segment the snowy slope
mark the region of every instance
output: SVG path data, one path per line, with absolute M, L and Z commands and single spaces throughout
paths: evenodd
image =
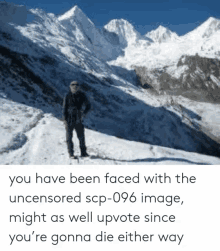
M 103 58 L 109 59 L 109 51 L 104 49 L 105 47 L 111 51 L 112 48 L 122 48 L 116 43 L 111 42 L 116 35 L 99 32 L 77 6 L 58 18 L 39 9 L 29 10 L 35 18 L 35 21 L 23 25 L 5 22 L 1 29 L 0 43 L 1 69 L 1 84 L 0 89 L 1 103 L 0 110 L 2 118 L 1 123 L 1 135 L 4 135 L 4 141 L 1 146 L 0 155 L 7 163 L 34 163 L 59 163 L 60 159 L 65 163 L 67 163 L 63 124 L 58 120 L 62 113 L 62 99 L 67 92 L 70 81 L 74 79 L 82 81 L 84 84 L 82 88 L 87 94 L 93 106 L 93 110 L 85 122 L 88 132 L 89 142 L 94 143 L 95 137 L 99 137 L 101 145 L 95 153 L 100 155 L 102 145 L 105 145 L 105 150 L 101 157 L 106 156 L 112 160 L 106 159 L 107 162 L 114 163 L 107 151 L 113 147 L 112 154 L 117 155 L 116 147 L 103 142 L 116 142 L 118 147 L 129 141 L 138 148 L 147 145 L 145 149 L 148 153 L 151 148 L 163 152 L 165 155 L 155 154 L 159 159 L 169 153 L 178 156 L 191 156 L 197 164 L 199 159 L 194 159 L 194 152 L 216 156 L 219 156 L 219 145 L 211 138 L 198 129 L 200 118 L 189 118 L 190 122 L 185 120 L 185 116 L 169 108 L 157 97 L 137 86 L 137 79 L 134 72 L 116 65 L 111 67 Z M 138 39 L 138 34 L 132 32 L 132 28 L 127 25 L 125 38 L 130 41 L 128 48 L 140 48 L 145 49 L 153 47 L 157 50 L 157 45 L 145 39 Z M 64 156 L 54 157 L 54 151 L 47 149 L 56 137 L 57 152 L 62 152 Z M 127 158 L 128 147 L 125 147 L 121 156 L 116 162 Z M 182 153 L 178 155 L 179 151 L 172 149 L 181 149 L 192 153 Z M 97 46 L 100 41 L 100 53 L 97 53 L 95 47 Z M 98 36 L 94 37 L 90 33 L 90 28 Z M 215 163 L 216 159 L 211 157 L 211 163 Z M 144 158 L 148 157 L 141 149 Z M 39 159 L 41 156 L 48 160 Z M 171 150 L 165 151 L 164 147 Z M 192 163 L 186 160 L 183 161 L 187 163 Z M 53 124 L 53 130 L 49 130 Z M 88 151 L 93 153 L 92 148 Z M 126 48 L 125 54 L 129 52 Z
M 82 164 L 153 164 L 220 164 L 220 159 L 195 153 L 190 153 L 165 147 L 153 146 L 149 144 L 140 143 L 117 138 L 112 136 L 91 130 L 86 129 L 86 138 L 88 151 L 91 156 L 91 158 L 80 159 L 79 161 L 69 159 L 65 140 L 65 131 L 63 122 L 55 118 L 49 114 L 44 115 L 35 120 L 35 124 L 26 129 L 26 133 L 21 127 L 20 129 L 23 133 L 23 137 L 17 138 L 16 139 L 17 146 L 15 143 L 15 139 L 10 139 L 11 147 L 5 148 L 0 155 L 0 164 L 56 164 L 54 165 L 61 164 L 74 164 L 72 165 Z M 14 122 L 10 124 L 12 130 L 19 127 L 19 123 L 23 117 L 32 114 L 36 119 L 35 113 L 38 114 L 38 111 L 31 111 L 29 107 L 22 105 L 13 112 Z M 6 101 L 0 101 L 4 103 L 5 110 L 7 106 L 8 112 L 12 111 L 14 104 Z M 80 155 L 78 140 L 74 132 L 74 137 L 73 139 L 75 143 L 76 155 Z M 33 118 L 28 122 L 33 123 Z M 3 121 L 8 121 L 6 117 Z M 12 148 L 12 142 L 14 143 Z

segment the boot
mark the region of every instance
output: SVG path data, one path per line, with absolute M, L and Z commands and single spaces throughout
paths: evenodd
M 70 153 L 69 156 L 71 159 L 77 159 L 77 155 L 76 157 L 73 153 Z
M 81 157 L 88 157 L 89 155 L 86 151 L 82 151 L 81 153 Z

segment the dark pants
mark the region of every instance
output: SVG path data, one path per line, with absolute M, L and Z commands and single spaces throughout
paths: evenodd
M 66 129 L 66 138 L 68 150 L 70 156 L 73 156 L 74 152 L 74 146 L 72 138 L 73 136 L 73 131 L 75 128 L 80 144 L 81 154 L 82 154 L 86 153 L 85 138 L 84 127 L 82 123 L 81 122 L 76 124 L 77 123 L 67 123 L 66 121 L 65 125 Z

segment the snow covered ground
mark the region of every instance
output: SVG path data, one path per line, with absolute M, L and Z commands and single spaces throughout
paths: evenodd
M 43 114 L 40 110 L 34 109 L 25 105 L 18 105 L 15 103 L 1 98 L 1 118 L 0 122 L 1 132 L 1 137 L 3 136 L 3 140 L 1 138 L 0 153 L 0 164 L 7 165 L 16 164 L 35 165 L 40 164 L 68 165 L 87 164 L 91 165 L 108 164 L 121 164 L 125 165 L 129 164 L 133 165 L 164 164 L 220 164 L 220 159 L 196 153 L 188 152 L 165 147 L 150 145 L 152 144 L 142 143 L 122 139 L 102 133 L 87 129 L 85 130 L 88 152 L 91 157 L 77 160 L 69 160 L 65 138 L 65 130 L 63 122 L 55 117 L 51 114 Z M 78 140 L 75 133 L 73 138 L 75 145 L 75 155 L 80 155 Z M 4 132 L 2 135 L 2 129 Z

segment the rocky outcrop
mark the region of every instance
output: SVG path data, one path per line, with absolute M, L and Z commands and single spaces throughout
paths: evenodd
M 147 86 L 150 86 L 159 92 L 185 96 L 194 100 L 210 102 L 220 103 L 220 61 L 216 59 L 201 57 L 197 54 L 198 55 L 192 56 L 185 55 L 180 58 L 176 66 L 175 72 L 181 72 L 178 74 L 173 74 L 173 69 L 166 67 L 162 69 L 158 70 L 150 70 L 145 67 L 135 67 L 136 74 L 137 74 L 144 89 L 145 88 L 150 88 Z

